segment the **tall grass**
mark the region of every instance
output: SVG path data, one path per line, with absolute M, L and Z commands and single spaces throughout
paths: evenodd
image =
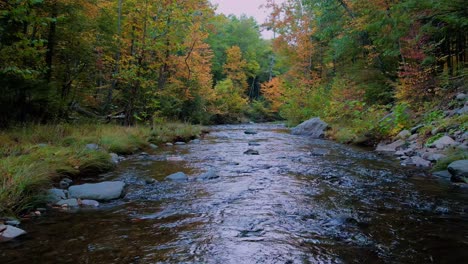
M 119 154 L 130 154 L 147 147 L 150 142 L 158 143 L 178 141 L 186 141 L 199 135 L 202 127 L 179 123 L 170 123 L 157 125 L 153 131 L 147 126 L 125 127 L 114 125 L 86 124 L 78 125 L 63 124 L 55 125 L 31 125 L 15 128 L 5 131 L 0 131 L 0 191 L 0 214 L 16 214 L 29 208 L 41 201 L 40 197 L 43 190 L 50 187 L 53 182 L 65 176 L 74 177 L 105 172 L 113 168 L 109 153 L 113 152 Z M 98 145 L 99 149 L 89 149 L 85 146 L 92 143 Z

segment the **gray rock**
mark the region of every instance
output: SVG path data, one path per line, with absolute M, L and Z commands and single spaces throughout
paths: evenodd
M 98 150 L 99 148 L 99 146 L 97 144 L 93 143 L 89 144 L 88 143 L 85 147 L 86 149 L 91 150 Z
M 456 100 L 461 101 L 465 100 L 467 97 L 467 95 L 463 93 L 460 93 L 456 95 Z
M 172 174 L 166 177 L 166 180 L 175 181 L 187 181 L 188 179 L 187 175 L 185 173 L 181 172 L 177 172 L 177 173 Z
M 259 152 L 257 150 L 249 149 L 248 150 L 244 152 L 244 154 L 249 155 L 259 155 Z
M 457 110 L 456 113 L 456 114 L 461 115 L 467 114 L 468 112 L 468 106 L 465 105 L 464 107 Z
M 413 141 L 417 139 L 418 138 L 418 134 L 415 134 L 411 135 L 408 139 L 408 141 Z
M 192 144 L 200 144 L 201 143 L 200 139 L 194 139 L 189 142 Z
M 26 234 L 26 231 L 23 230 L 19 228 L 9 225 L 4 225 L 0 224 L 0 241 L 8 241 L 22 235 Z
M 387 144 L 379 143 L 376 149 L 376 151 L 387 152 L 394 152 L 398 149 L 405 145 L 406 144 L 405 141 L 400 139 L 390 144 Z
M 420 127 L 421 128 L 425 126 L 421 124 L 419 125 L 418 125 L 410 129 L 410 132 L 413 134 L 419 131 Z
M 248 142 L 248 145 L 251 146 L 260 146 L 261 144 L 260 143 L 251 141 L 252 142 Z
M 427 160 L 432 161 L 437 161 L 446 157 L 446 155 L 438 153 L 433 153 L 427 152 L 423 154 L 422 157 Z
M 99 205 L 100 205 L 98 201 L 93 200 L 89 200 L 85 199 L 86 200 L 81 200 L 81 206 L 90 207 L 99 207 Z
M 173 144 L 169 142 L 165 143 L 166 146 L 173 146 Z
M 149 177 L 145 177 L 144 180 L 146 184 L 152 184 L 156 182 L 157 181 L 153 178 Z
M 452 178 L 451 177 L 451 175 L 449 171 L 447 170 L 443 170 L 445 171 L 441 171 L 433 172 L 432 175 L 438 177 L 448 179 Z
M 152 149 L 157 149 L 158 147 L 158 146 L 152 143 L 148 145 L 150 146 L 149 147 Z
M 402 130 L 397 136 L 398 139 L 405 139 L 411 136 L 411 132 L 408 130 Z
M 247 130 L 245 130 L 244 133 L 250 135 L 258 134 L 257 133 L 257 131 L 256 131 L 249 129 Z
M 314 148 L 310 153 L 311 156 L 324 156 L 329 154 L 331 152 L 328 149 Z
M 410 158 L 410 162 L 406 164 L 410 164 L 419 167 L 429 167 L 431 164 L 431 162 L 420 157 L 416 156 Z
M 468 183 L 468 160 L 459 160 L 453 162 L 448 165 L 448 170 L 452 176 L 451 179 L 452 182 L 461 182 Z
M 111 162 L 114 164 L 118 164 L 121 160 L 119 156 L 115 153 L 110 153 Z
M 180 142 L 176 142 L 173 144 L 178 145 L 186 145 L 186 143 L 184 142 L 178 141 Z
M 430 147 L 435 147 L 438 149 L 443 149 L 450 146 L 454 146 L 457 145 L 457 142 L 452 139 L 452 138 L 448 136 L 444 136 L 435 141 L 431 144 L 430 143 Z
M 60 206 L 77 207 L 79 206 L 78 200 L 74 198 L 69 199 L 61 200 L 55 203 L 56 205 Z
M 315 117 L 303 122 L 291 130 L 291 134 L 296 135 L 301 135 L 308 136 L 312 138 L 323 138 L 325 134 L 325 130 L 328 128 L 328 124 L 322 121 L 319 117 Z
M 67 199 L 67 196 L 64 190 L 55 188 L 51 189 L 50 188 L 47 192 L 47 201 L 51 203 L 55 203 L 60 200 Z
M 72 198 L 88 199 L 95 200 L 110 200 L 118 198 L 122 195 L 125 185 L 125 183 L 121 181 L 109 181 L 105 182 L 90 184 L 86 184 L 71 186 L 69 189 L 69 197 Z
M 68 178 L 66 178 L 62 179 L 59 183 L 59 187 L 63 189 L 67 189 L 71 184 L 72 186 L 73 181 L 72 180 Z
M 5 224 L 13 226 L 18 226 L 22 223 L 19 220 L 12 218 L 10 219 L 5 220 Z
M 215 170 L 211 169 L 206 172 L 202 174 L 197 177 L 197 181 L 209 180 L 219 178 L 219 176 Z

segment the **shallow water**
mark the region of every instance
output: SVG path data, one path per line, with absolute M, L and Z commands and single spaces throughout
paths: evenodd
M 201 143 L 162 148 L 149 156 L 134 156 L 123 162 L 116 171 L 103 175 L 102 179 L 118 179 L 129 183 L 124 199 L 102 204 L 100 210 L 83 210 L 76 212 L 48 212 L 46 216 L 21 224 L 28 234 L 12 242 L 0 244 L 0 263 L 295 263 L 464 263 L 468 257 L 468 190 L 431 177 L 423 171 L 402 167 L 392 157 L 379 155 L 370 151 L 337 144 L 333 142 L 289 135 L 282 125 L 265 124 L 214 126 L 211 132 Z M 164 176 L 181 170 L 193 178 L 211 168 L 217 170 L 220 177 L 214 180 L 177 183 L 164 181 Z M 260 155 L 243 155 L 247 149 L 258 150 Z M 243 134 L 245 129 L 255 129 L 259 134 L 251 135 Z M 158 180 L 156 184 L 146 184 L 144 180 L 150 177 Z M 249 146 L 248 142 L 256 142 L 259 146 Z

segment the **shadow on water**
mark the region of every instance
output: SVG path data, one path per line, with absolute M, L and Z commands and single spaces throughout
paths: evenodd
M 125 198 L 103 204 L 99 210 L 83 210 L 76 212 L 48 212 L 47 216 L 21 225 L 29 234 L 12 242 L 0 244 L 0 258 L 3 263 L 253 263 L 463 263 L 468 257 L 468 204 L 468 190 L 430 177 L 425 171 L 402 167 L 391 157 L 378 155 L 370 151 L 337 144 L 332 142 L 289 135 L 283 125 L 264 124 L 215 126 L 202 143 L 162 148 L 154 153 L 133 156 L 122 163 L 116 171 L 103 175 L 101 179 L 119 179 L 128 183 Z M 164 182 L 166 175 L 183 170 L 191 179 L 188 183 Z M 220 177 L 214 180 L 194 181 L 196 175 L 214 168 Z M 259 155 L 244 155 L 248 149 L 258 151 Z M 248 135 L 243 132 L 252 128 L 258 134 Z M 147 178 L 156 179 L 156 183 L 148 183 Z

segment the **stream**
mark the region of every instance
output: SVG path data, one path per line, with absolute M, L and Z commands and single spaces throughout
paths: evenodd
M 244 124 L 211 127 L 211 132 L 198 144 L 161 147 L 148 155 L 134 155 L 122 162 L 115 171 L 102 175 L 98 180 L 121 180 L 127 183 L 126 196 L 121 199 L 102 204 L 98 209 L 84 209 L 69 212 L 47 211 L 46 215 L 30 221 L 24 221 L 20 227 L 29 233 L 11 242 L 0 244 L 0 263 L 260 263 L 466 263 L 468 253 L 468 189 L 431 176 L 428 172 L 409 167 L 402 167 L 395 158 L 364 149 L 339 144 L 329 141 L 290 135 L 282 124 Z M 188 182 L 169 182 L 164 180 L 165 176 L 181 171 L 193 178 Z M 214 168 L 220 177 L 212 180 L 195 181 L 195 176 Z M 248 149 L 258 150 L 259 155 L 244 155 Z M 248 135 L 243 132 L 252 128 L 258 134 Z M 158 181 L 152 184 L 145 183 L 149 177 Z

